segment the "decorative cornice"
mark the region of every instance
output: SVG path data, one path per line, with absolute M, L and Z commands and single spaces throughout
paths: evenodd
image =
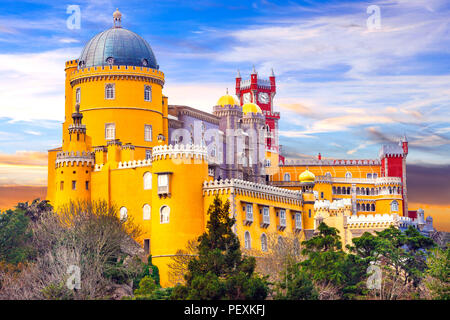
M 174 159 L 186 157 L 184 158 L 193 158 L 202 160 L 207 161 L 207 150 L 206 146 L 196 145 L 192 145 L 176 144 L 174 145 L 165 145 L 157 146 L 153 147 L 152 152 L 152 161 L 161 160 L 168 158 Z

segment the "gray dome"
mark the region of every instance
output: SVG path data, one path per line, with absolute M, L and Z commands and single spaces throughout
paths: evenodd
M 149 44 L 141 37 L 135 33 L 126 29 L 119 27 L 114 27 L 98 34 L 90 40 L 84 48 L 79 59 L 78 68 L 101 66 L 117 65 L 138 66 L 159 69 L 155 56 Z

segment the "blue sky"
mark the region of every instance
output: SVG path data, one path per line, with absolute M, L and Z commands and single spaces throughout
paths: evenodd
M 248 77 L 253 64 L 261 77 L 267 77 L 272 67 L 277 77 L 277 94 L 275 98 L 275 110 L 281 112 L 280 139 L 288 156 L 303 157 L 321 152 L 325 157 L 348 158 L 377 158 L 380 144 L 395 141 L 406 133 L 410 143 L 408 163 L 427 165 L 450 165 L 450 45 L 449 25 L 450 5 L 443 0 L 355 1 L 170 1 L 15 1 L 1 0 L 0 5 L 0 128 L 0 155 L 23 155 L 27 152 L 43 152 L 58 145 L 61 140 L 61 125 L 64 115 L 64 60 L 77 59 L 85 43 L 96 34 L 112 26 L 112 13 L 118 7 L 123 14 L 122 25 L 144 37 L 151 45 L 166 79 L 164 90 L 171 104 L 183 104 L 212 112 L 212 107 L 227 88 L 234 89 L 236 70 L 240 68 L 243 78 Z M 78 31 L 66 28 L 67 5 L 79 5 L 81 10 L 81 27 Z M 380 7 L 381 29 L 369 30 L 366 23 L 369 16 L 367 9 L 371 4 Z

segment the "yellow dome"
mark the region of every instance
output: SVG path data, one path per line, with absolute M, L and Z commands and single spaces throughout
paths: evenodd
M 247 103 L 242 106 L 243 109 L 243 113 L 246 114 L 250 112 L 255 113 L 255 114 L 258 113 L 262 114 L 262 112 L 261 108 L 257 105 L 253 103 Z
M 239 105 L 237 101 L 233 96 L 227 94 L 223 96 L 218 100 L 217 105 L 222 106 L 222 107 L 226 105 Z
M 315 175 L 307 169 L 302 173 L 299 176 L 299 181 L 302 182 L 314 182 L 315 180 Z

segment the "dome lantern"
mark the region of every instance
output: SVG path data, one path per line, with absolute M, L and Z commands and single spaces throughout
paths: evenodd
M 121 28 L 121 19 L 122 15 L 120 11 L 119 12 L 118 7 L 114 13 L 113 12 L 114 27 L 117 28 Z

